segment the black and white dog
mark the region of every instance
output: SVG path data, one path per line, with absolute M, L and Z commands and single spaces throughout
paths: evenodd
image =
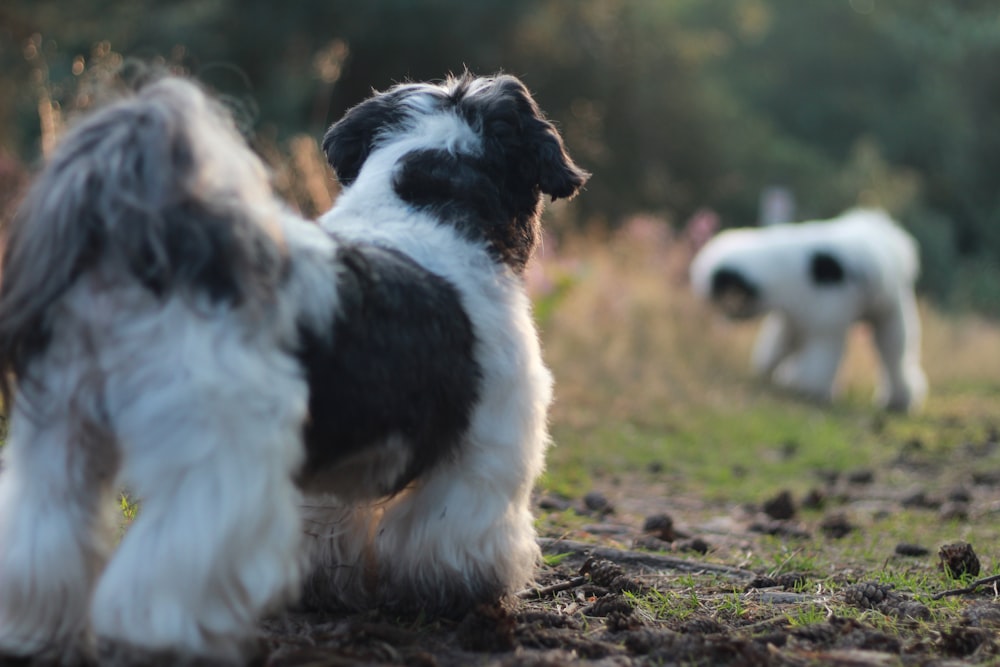
M 883 211 L 874 209 L 851 209 L 835 219 L 727 230 L 714 237 L 699 252 L 691 264 L 691 282 L 694 292 L 734 320 L 764 316 L 752 354 L 753 369 L 761 377 L 805 397 L 828 403 L 836 394 L 836 381 L 851 327 L 860 322 L 870 326 L 882 369 L 876 401 L 879 406 L 898 411 L 919 411 L 927 395 L 927 380 L 921 365 L 921 325 L 914 287 L 919 271 L 919 250 L 915 240 Z
M 0 654 L 66 658 L 83 652 L 94 638 L 113 646 L 235 661 L 261 613 L 294 597 L 304 581 L 309 602 L 358 608 L 382 603 L 447 612 L 502 595 L 529 582 L 538 556 L 528 495 L 543 466 L 552 378 L 544 365 L 521 275 L 538 239 L 542 197 L 572 197 L 586 180 L 520 80 L 502 76 L 397 86 L 358 105 L 328 131 L 323 146 L 345 189 L 320 225 L 301 220 L 276 201 L 264 166 L 239 137 L 228 115 L 195 85 L 178 77 L 162 79 L 86 118 L 64 138 L 5 235 L 0 306 L 0 364 L 11 422 L 0 474 Z M 138 517 L 117 546 L 113 493 L 124 483 L 143 501 Z

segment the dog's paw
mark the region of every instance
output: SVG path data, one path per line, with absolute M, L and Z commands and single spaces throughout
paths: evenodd
M 17 655 L 0 650 L 0 667 L 98 667 L 99 663 L 93 655 L 82 650 L 75 649 L 69 651 L 57 652 L 50 652 L 33 655 Z
M 243 667 L 250 665 L 262 664 L 265 651 L 262 645 L 249 642 L 236 654 L 225 657 L 198 655 L 167 649 L 150 649 L 114 640 L 102 639 L 97 642 L 97 664 L 103 667 Z

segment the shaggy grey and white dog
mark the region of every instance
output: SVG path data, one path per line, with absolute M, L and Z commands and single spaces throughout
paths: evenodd
M 829 220 L 727 230 L 716 236 L 701 249 L 691 265 L 691 285 L 698 295 L 713 302 L 727 316 L 738 319 L 765 316 L 753 351 L 752 366 L 760 376 L 807 397 L 828 402 L 834 395 L 836 378 L 851 327 L 860 321 L 870 326 L 882 369 L 876 403 L 891 410 L 912 411 L 920 408 L 927 394 L 927 381 L 920 363 L 921 329 L 914 288 L 919 269 L 918 249 L 915 240 L 881 210 L 855 209 Z
M 188 80 L 164 78 L 86 118 L 64 138 L 6 233 L 0 304 L 0 365 L 11 422 L 0 478 L 0 654 L 69 659 L 92 644 L 235 661 L 262 612 L 291 599 L 305 582 L 309 603 L 357 608 L 379 604 L 452 612 L 528 584 L 538 556 L 528 495 L 543 466 L 552 378 L 543 363 L 521 275 L 538 239 L 542 196 L 571 197 L 588 177 L 567 155 L 560 137 L 516 78 L 462 76 L 440 84 L 403 84 L 361 103 L 330 129 L 323 146 L 345 190 L 318 226 L 285 210 L 272 193 L 265 168 L 237 134 L 227 114 Z M 112 500 L 123 483 L 142 499 L 141 511 L 118 545 Z

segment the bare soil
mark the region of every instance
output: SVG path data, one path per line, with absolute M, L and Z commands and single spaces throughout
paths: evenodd
M 263 624 L 261 664 L 277 667 L 336 665 L 492 666 L 525 665 L 941 665 L 996 664 L 1000 661 L 1000 604 L 995 581 L 949 593 L 982 575 L 976 552 L 991 564 L 996 543 L 972 545 L 956 540 L 950 551 L 939 544 L 879 543 L 877 523 L 864 519 L 908 512 L 919 522 L 951 522 L 959 536 L 963 522 L 992 522 L 1000 508 L 1000 470 L 979 469 L 976 456 L 932 457 L 909 452 L 882 470 L 858 470 L 847 474 L 816 471 L 816 488 L 800 497 L 780 488 L 757 504 L 729 507 L 692 498 L 671 497 L 656 482 L 658 467 L 614 478 L 581 498 L 538 497 L 539 515 L 577 513 L 585 523 L 571 531 L 573 539 L 554 534 L 542 537 L 543 552 L 559 562 L 542 567 L 537 588 L 497 605 L 480 607 L 459 621 L 389 618 L 375 612 L 344 617 L 293 613 Z M 779 544 L 796 554 L 797 543 L 830 552 L 817 554 L 815 571 L 790 571 L 751 565 L 745 554 Z M 877 572 L 888 568 L 923 575 L 931 590 L 904 590 L 878 582 Z M 842 543 L 865 536 L 886 558 L 879 566 L 859 562 Z M 995 440 L 973 445 L 984 450 L 1000 446 Z M 942 609 L 933 597 L 935 591 L 951 605 Z M 949 576 L 942 566 L 966 569 Z M 638 601 L 661 600 L 658 608 Z

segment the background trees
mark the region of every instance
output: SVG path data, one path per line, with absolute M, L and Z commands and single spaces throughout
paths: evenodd
M 922 242 L 925 265 L 924 290 L 942 303 L 971 306 L 1000 316 L 1000 192 L 995 184 L 1000 165 L 1000 12 L 992 0 L 820 0 L 423 0 L 300 0 L 278 3 L 271 0 L 6 0 L 0 8 L 0 150 L 6 159 L 29 165 L 40 155 L 44 134 L 40 111 L 48 99 L 58 118 L 80 104 L 81 84 L 90 72 L 124 57 L 155 58 L 195 73 L 231 98 L 258 135 L 280 142 L 300 131 L 318 138 L 327 124 L 375 89 L 403 79 L 441 78 L 448 71 L 506 71 L 522 76 L 565 133 L 577 159 L 595 173 L 587 192 L 576 202 L 575 221 L 612 225 L 637 212 L 652 213 L 680 226 L 697 208 L 713 207 L 728 225 L 755 223 L 761 190 L 774 184 L 791 188 L 800 218 L 829 216 L 855 203 L 881 204 L 900 217 Z

